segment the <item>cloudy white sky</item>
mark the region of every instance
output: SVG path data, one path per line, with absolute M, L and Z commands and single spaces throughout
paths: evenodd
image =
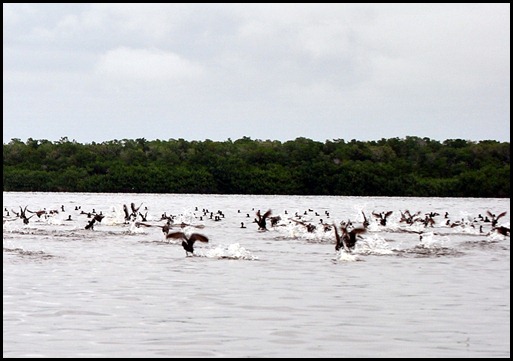
M 59 140 L 64 137 L 84 143 L 129 139 L 235 140 L 244 137 L 285 141 L 303 137 L 319 141 L 338 139 L 367 141 L 409 136 L 427 137 L 439 141 L 451 139 L 510 141 L 510 4 L 137 4 L 4 4 L 3 9 L 3 140 L 7 144 L 12 138 Z

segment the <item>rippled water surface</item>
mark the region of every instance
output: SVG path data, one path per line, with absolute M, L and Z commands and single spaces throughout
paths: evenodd
M 510 237 L 499 234 L 477 216 L 507 212 L 497 223 L 510 228 L 510 199 L 403 198 L 209 195 L 42 193 L 3 193 L 3 357 L 510 357 Z M 325 231 L 320 223 L 363 222 L 363 213 L 371 222 L 353 252 L 336 251 L 334 230 Z M 195 242 L 194 256 L 187 256 L 179 240 L 165 238 L 162 216 L 173 216 L 172 231 L 197 232 L 209 237 L 209 243 Z M 427 213 L 436 212 L 434 227 L 425 227 L 420 221 L 410 225 L 400 221 L 403 211 Z M 273 227 L 267 222 L 268 231 L 260 231 L 253 221 L 257 210 L 270 210 L 282 219 Z M 137 221 L 147 226 L 124 220 L 123 204 L 133 204 L 140 207 Z M 85 229 L 92 211 L 106 216 L 91 229 Z M 372 213 L 393 212 L 382 226 Z M 15 215 L 27 207 L 28 225 Z M 318 226 L 312 233 L 297 221 Z M 44 210 L 44 214 L 29 213 Z

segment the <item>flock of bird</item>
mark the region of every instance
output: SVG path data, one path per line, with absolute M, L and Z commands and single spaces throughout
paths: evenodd
M 267 231 L 271 228 L 291 224 L 303 227 L 305 231 L 311 233 L 319 231 L 329 234 L 333 232 L 335 247 L 336 251 L 343 250 L 349 254 L 353 251 L 358 240 L 369 231 L 369 227 L 373 222 L 379 227 L 386 227 L 388 222 L 394 211 L 372 212 L 370 216 L 362 211 L 363 221 L 354 222 L 350 220 L 338 222 L 326 222 L 322 219 L 329 219 L 331 214 L 327 211 L 322 215 L 310 209 L 306 210 L 301 215 L 297 212 L 292 216 L 285 210 L 283 214 L 273 215 L 271 208 L 264 212 L 253 209 L 254 215 L 252 220 L 249 212 L 245 217 L 250 219 L 250 223 L 256 224 L 256 230 L 260 232 Z M 157 222 L 153 221 L 156 217 L 148 217 L 148 208 L 141 209 L 143 202 L 138 206 L 132 202 L 129 207 L 123 203 L 122 223 L 139 227 L 156 227 L 161 228 L 166 240 L 181 240 L 181 244 L 188 257 L 194 255 L 194 245 L 197 241 L 205 243 L 209 243 L 209 238 L 205 234 L 196 232 L 191 233 L 184 231 L 185 226 L 200 229 L 205 228 L 205 224 L 192 224 L 178 221 L 177 215 L 163 213 Z M 451 228 L 458 227 L 467 227 L 477 228 L 479 233 L 485 233 L 483 227 L 489 225 L 488 235 L 493 232 L 506 236 L 510 236 L 510 230 L 509 226 L 499 224 L 499 220 L 506 215 L 506 211 L 496 214 L 487 210 L 484 217 L 480 214 L 476 217 L 452 221 L 447 211 L 443 216 L 436 212 L 422 213 L 422 212 L 399 211 L 400 215 L 398 222 L 406 227 L 416 225 L 420 226 L 410 228 L 409 232 L 418 233 L 421 241 L 425 229 L 432 227 L 436 224 Z M 67 218 L 60 218 L 64 221 L 75 221 L 72 217 L 72 213 L 79 218 L 79 222 L 84 222 L 84 229 L 94 231 L 94 226 L 100 223 L 106 217 L 102 210 L 98 212 L 94 209 L 87 211 L 82 210 L 80 206 L 75 206 L 74 212 L 66 212 L 64 204 L 57 209 L 49 209 L 31 210 L 27 207 L 19 206 L 19 212 L 4 208 L 3 223 L 20 220 L 27 226 L 33 217 L 41 220 L 50 219 L 62 213 L 67 214 Z M 222 211 L 211 212 L 206 209 L 199 211 L 197 206 L 194 214 L 200 214 L 194 217 L 200 222 L 206 220 L 221 221 L 226 217 Z M 240 228 L 248 228 L 243 221 Z M 313 223 L 312 218 L 318 220 Z M 308 217 L 310 214 L 317 217 Z

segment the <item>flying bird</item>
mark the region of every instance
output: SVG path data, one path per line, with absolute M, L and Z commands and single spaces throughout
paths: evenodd
M 510 236 L 510 229 L 509 227 L 501 226 L 495 226 L 497 227 L 493 227 L 490 233 L 493 232 L 495 232 L 502 235 L 506 236 Z
M 140 204 L 139 207 L 135 207 L 135 203 L 132 202 L 131 204 L 132 214 L 136 216 L 139 210 L 143 203 Z
M 507 214 L 507 211 L 505 211 L 496 216 L 497 215 L 493 214 L 489 211 L 485 212 L 491 217 L 491 223 L 492 227 L 494 227 L 496 226 L 499 219 Z
M 124 205 L 123 203 L 123 210 L 125 215 L 124 220 L 125 218 L 125 222 L 129 222 L 131 217 L 131 215 L 129 211 L 128 212 L 128 208 L 125 203 Z
M 183 232 L 171 232 L 173 233 L 168 233 L 166 236 L 167 239 L 173 238 L 174 239 L 182 239 L 182 245 L 184 249 L 186 252 L 186 256 L 188 256 L 190 252 L 192 256 L 194 252 L 193 246 L 196 241 L 199 241 L 207 243 L 209 239 L 205 236 L 201 234 L 197 233 L 192 233 L 188 238 L 187 235 Z
M 386 211 L 388 212 L 383 212 L 379 213 L 373 212 L 372 213 L 376 218 L 380 220 L 380 224 L 386 227 L 387 219 L 393 212 L 394 211 Z
M 316 229 L 316 226 L 310 223 L 305 222 L 296 220 L 294 219 L 290 219 L 293 221 L 297 224 L 304 226 L 309 233 L 313 233 Z
M 262 216 L 259 209 L 256 214 L 257 218 L 254 219 L 253 223 L 257 223 L 259 227 L 259 230 L 267 230 L 266 223 L 266 218 L 268 218 L 271 214 L 272 212 L 270 208 L 268 211 L 266 211 Z
M 348 226 L 344 224 L 340 225 L 341 230 L 341 234 L 339 234 L 336 224 L 333 224 L 335 230 L 336 244 L 335 248 L 337 252 L 342 246 L 345 250 L 345 251 L 349 253 L 355 248 L 356 241 L 356 236 L 366 232 L 366 228 L 353 228 L 348 232 Z
M 370 223 L 367 218 L 364 212 L 362 211 L 363 218 L 364 218 L 363 225 L 366 229 L 370 224 Z

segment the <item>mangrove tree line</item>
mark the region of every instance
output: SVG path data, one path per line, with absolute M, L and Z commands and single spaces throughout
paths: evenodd
M 237 194 L 326 195 L 365 196 L 494 197 L 510 197 L 510 144 L 491 140 L 478 142 L 452 138 L 441 142 L 427 138 L 409 136 L 404 138 L 382 139 L 378 141 L 363 141 L 338 139 L 321 142 L 301 137 L 290 141 L 256 140 L 246 137 L 233 141 L 187 141 L 183 139 L 156 140 L 128 139 L 82 144 L 65 137 L 55 141 L 29 139 L 24 142 L 17 138 L 3 145 L 3 191 L 111 192 Z

